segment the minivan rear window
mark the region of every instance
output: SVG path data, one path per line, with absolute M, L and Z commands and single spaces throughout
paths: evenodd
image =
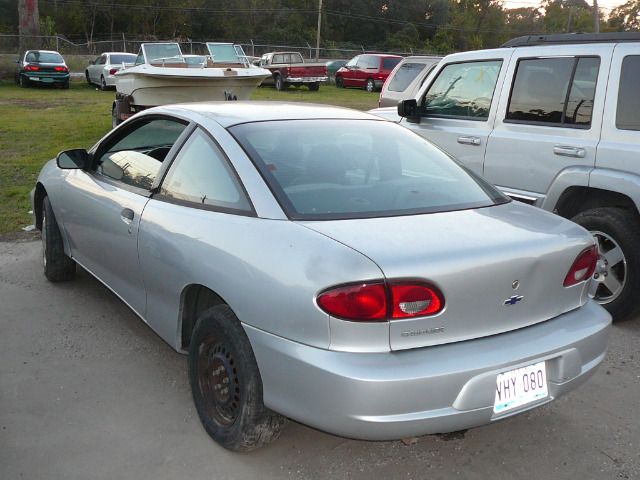
M 640 84 L 638 80 L 640 77 L 640 56 L 636 55 L 624 57 L 622 64 L 617 104 L 616 125 L 617 129 L 627 130 L 640 131 L 640 100 Z
M 396 92 L 403 92 L 411 83 L 427 66 L 425 63 L 404 63 L 397 70 L 389 82 L 388 90 Z

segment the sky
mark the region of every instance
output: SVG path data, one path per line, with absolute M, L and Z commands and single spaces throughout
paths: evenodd
M 506 8 L 533 7 L 539 6 L 541 2 L 534 0 L 503 0 Z M 605 16 L 614 8 L 627 2 L 627 0 L 598 0 L 598 7 L 602 12 L 604 9 Z M 593 4 L 593 0 L 586 0 L 587 4 L 591 5 Z

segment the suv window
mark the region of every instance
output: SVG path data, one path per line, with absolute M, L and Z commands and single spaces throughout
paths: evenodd
M 382 69 L 385 70 L 393 70 L 398 64 L 402 59 L 401 58 L 385 57 L 382 61 Z
M 508 120 L 529 123 L 539 123 L 560 126 L 574 126 L 588 127 L 591 123 L 594 96 L 600 61 L 598 57 L 561 57 L 559 58 L 525 59 L 520 60 L 517 67 L 506 118 Z
M 427 66 L 425 63 L 404 63 L 397 70 L 389 82 L 388 90 L 398 92 L 403 92 L 410 84 Z
M 251 213 L 251 207 L 235 174 L 219 148 L 207 134 L 198 128 L 189 138 L 171 166 L 161 187 L 160 193 L 178 200 L 196 203 L 200 205 L 208 205 L 225 209 L 239 210 Z
M 362 69 L 373 68 L 378 68 L 380 62 L 378 57 L 377 57 L 365 55 L 361 56 L 358 62 L 358 67 L 359 65 Z
M 502 59 L 487 61 L 460 63 L 447 65 L 438 75 L 426 94 L 424 104 L 427 115 L 462 117 L 484 119 L 488 118 L 492 98 L 502 63 Z
M 623 60 L 619 88 L 617 104 L 616 127 L 623 130 L 629 130 L 640 131 L 640 117 L 638 113 L 640 110 L 640 90 L 638 82 L 638 78 L 640 78 L 640 56 L 635 55 L 633 56 L 626 56 Z

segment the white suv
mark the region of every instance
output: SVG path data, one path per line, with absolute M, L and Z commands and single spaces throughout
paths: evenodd
M 597 239 L 600 255 L 591 294 L 619 321 L 635 318 L 640 311 L 640 33 L 615 33 L 611 34 L 578 34 L 518 37 L 495 49 L 460 53 L 446 56 L 430 75 L 415 98 L 400 103 L 397 108 L 377 109 L 373 113 L 400 122 L 451 153 L 513 198 L 572 219 L 592 232 Z

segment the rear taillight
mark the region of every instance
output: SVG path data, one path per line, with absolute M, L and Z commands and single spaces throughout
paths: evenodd
M 37 66 L 26 65 L 25 67 L 24 65 L 24 70 L 31 71 L 35 71 L 39 70 L 39 67 Z
M 590 278 L 593 274 L 596 266 L 598 255 L 597 245 L 596 247 L 595 245 L 583 251 L 576 259 L 564 280 L 564 286 L 566 287 L 574 285 Z
M 119 69 L 120 68 L 113 68 L 111 69 L 110 69 L 109 73 L 110 75 L 114 75 Z
M 322 292 L 317 298 L 317 304 L 328 314 L 338 318 L 355 321 L 384 321 L 433 315 L 440 312 L 444 307 L 444 298 L 441 292 L 434 286 L 425 282 L 397 281 L 388 283 L 368 283 L 338 286 Z
M 68 68 L 66 67 L 55 67 L 55 71 L 62 72 L 67 72 L 68 70 Z

